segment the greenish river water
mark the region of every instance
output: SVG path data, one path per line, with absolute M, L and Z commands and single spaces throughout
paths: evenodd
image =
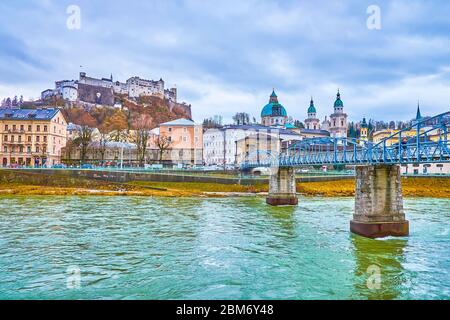
M 405 199 L 405 211 L 410 222 L 410 237 L 373 240 L 353 235 L 348 231 L 354 203 L 353 198 L 301 198 L 298 207 L 269 207 L 260 197 L 214 199 L 119 197 L 0 197 L 0 298 L 5 299 L 379 299 L 450 299 L 450 199 Z

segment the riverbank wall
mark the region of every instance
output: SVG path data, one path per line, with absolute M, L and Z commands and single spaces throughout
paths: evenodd
M 237 177 L 233 176 L 227 177 L 219 177 L 203 175 L 168 173 L 153 173 L 118 171 L 79 170 L 72 170 L 32 169 L 22 170 L 6 169 L 0 170 L 0 181 L 3 181 L 1 177 L 8 177 L 8 181 L 16 180 L 16 182 L 27 183 L 28 178 L 33 184 L 36 179 L 40 180 L 52 179 L 56 177 L 63 180 L 65 178 L 69 181 L 80 178 L 92 180 L 97 180 L 116 183 L 126 183 L 134 181 L 161 182 L 181 182 L 227 184 L 232 185 L 236 184 L 241 185 L 268 184 L 269 178 L 261 178 Z M 344 175 L 335 175 L 331 176 L 321 176 L 297 177 L 297 183 L 306 182 L 337 181 L 340 180 L 354 180 L 354 176 Z

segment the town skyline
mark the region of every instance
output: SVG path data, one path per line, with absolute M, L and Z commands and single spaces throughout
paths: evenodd
M 36 97 L 55 80 L 74 77 L 81 71 L 100 77 L 108 77 L 112 73 L 116 79 L 126 79 L 136 74 L 146 78 L 164 79 L 169 86 L 177 84 L 180 100 L 193 104 L 194 118 L 199 120 L 220 114 L 228 123 L 236 112 L 244 111 L 257 117 L 261 105 L 274 86 L 293 119 L 304 120 L 310 97 L 314 97 L 318 115 L 322 119 L 331 110 L 336 90 L 340 88 L 351 120 L 364 118 L 408 120 L 414 117 L 416 104 L 419 99 L 424 114 L 436 114 L 448 108 L 446 104 L 450 99 L 450 70 L 448 37 L 450 5 L 444 1 L 423 3 L 419 1 L 378 1 L 381 20 L 380 30 L 367 29 L 369 1 L 327 2 L 324 6 L 288 1 L 203 3 L 198 1 L 178 2 L 169 1 L 144 3 L 131 1 L 127 8 L 115 3 L 78 1 L 81 18 L 80 29 L 72 30 L 66 28 L 68 4 L 49 1 L 30 1 L 25 4 L 0 4 L 4 17 L 0 24 L 2 26 L 0 56 L 5 62 L 0 69 L 0 98 L 23 94 L 25 98 Z M 152 12 L 152 20 L 143 18 Z

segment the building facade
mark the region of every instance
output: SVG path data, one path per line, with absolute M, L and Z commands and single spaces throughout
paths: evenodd
M 293 131 L 281 128 L 274 128 L 261 125 L 231 125 L 220 128 L 209 129 L 205 131 L 203 138 L 204 143 L 203 147 L 204 161 L 205 165 L 215 165 L 235 167 L 239 164 L 237 161 L 237 147 L 236 142 L 250 136 L 261 134 L 276 136 L 283 140 L 299 140 L 301 135 Z
M 5 109 L 0 109 L 0 132 L 1 136 L 0 147 L 0 154 L 1 164 L 3 167 L 12 166 L 46 167 L 61 163 L 61 150 L 66 144 L 66 134 L 67 122 L 60 110 L 53 108 L 43 108 L 39 109 L 19 109 L 15 110 Z
M 200 124 L 196 124 L 194 121 L 186 119 L 179 119 L 161 124 L 160 123 L 159 132 L 160 137 L 164 137 L 170 141 L 169 147 L 163 152 L 163 157 L 162 162 L 170 164 L 181 164 L 202 165 L 203 161 L 203 126 Z

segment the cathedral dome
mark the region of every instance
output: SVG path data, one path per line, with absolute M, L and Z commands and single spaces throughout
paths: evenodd
M 270 97 L 269 103 L 263 107 L 261 114 L 261 117 L 275 117 L 279 116 L 283 117 L 287 117 L 287 113 L 285 108 L 278 101 L 277 95 L 276 95 L 275 91 L 273 91 Z

